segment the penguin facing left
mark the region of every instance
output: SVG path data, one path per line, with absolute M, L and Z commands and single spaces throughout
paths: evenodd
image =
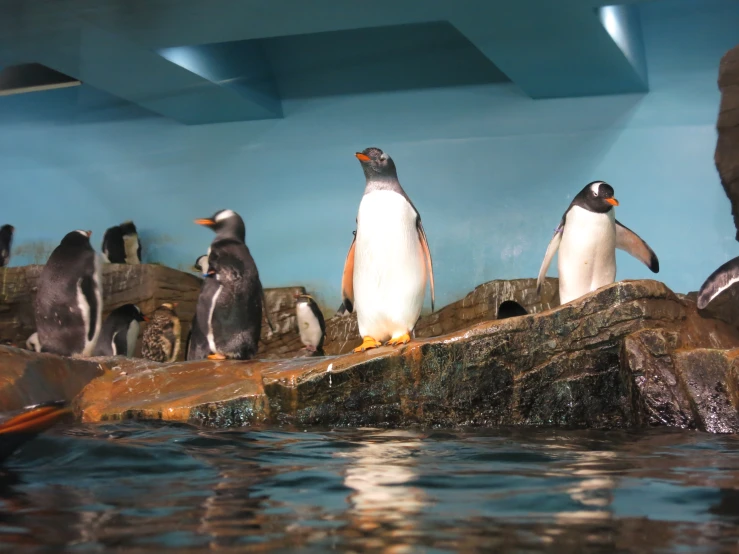
M 6 224 L 0 227 L 0 267 L 5 267 L 9 264 L 11 253 L 12 243 L 14 232 L 14 226 Z
M 320 356 L 323 355 L 323 345 L 325 337 L 325 321 L 322 313 L 319 307 L 313 298 L 307 294 L 296 294 L 296 310 L 297 322 L 301 341 L 308 351 Z
M 541 292 L 541 287 L 554 254 L 559 250 L 558 262 L 560 303 L 565 304 L 599 288 L 614 282 L 616 274 L 615 248 L 624 250 L 646 265 L 654 273 L 659 273 L 659 261 L 653 250 L 635 233 L 616 220 L 614 208 L 620 204 L 614 197 L 614 189 L 605 181 L 594 181 L 585 186 L 575 197 L 564 214 L 547 248 L 537 280 L 537 295 Z
M 106 260 L 110 263 L 136 265 L 141 263 L 142 248 L 135 224 L 131 221 L 126 221 L 119 225 L 107 229 L 104 235 L 102 246 L 102 252 Z
M 105 320 L 102 327 L 100 337 L 94 352 L 94 356 L 120 356 L 133 357 L 140 328 L 140 322 L 150 321 L 148 317 L 143 315 L 138 307 L 133 304 L 125 304 L 112 311 Z
M 94 350 L 101 330 L 102 298 L 100 259 L 90 244 L 91 231 L 76 230 L 69 233 L 63 238 L 60 244 L 52 253 L 42 271 L 38 281 L 38 289 L 35 301 L 35 316 L 38 338 L 43 351 L 66 356 L 90 356 Z
M 175 311 L 177 303 L 164 303 L 156 309 L 150 317 L 150 322 L 143 333 L 142 342 L 142 357 L 153 361 L 170 363 L 175 361 L 179 353 L 181 344 L 181 323 Z

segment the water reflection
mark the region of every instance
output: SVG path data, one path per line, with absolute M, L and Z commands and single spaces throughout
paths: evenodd
M 571 432 L 536 430 L 432 432 L 367 429 L 343 430 L 266 429 L 208 432 L 184 425 L 126 424 L 63 428 L 27 444 L 0 473 L 0 550 L 21 551 L 70 549 L 93 553 L 113 549 L 140 552 L 174 552 L 309 551 L 404 552 L 408 551 L 593 552 L 735 551 L 739 546 L 739 441 L 734 437 L 675 432 Z

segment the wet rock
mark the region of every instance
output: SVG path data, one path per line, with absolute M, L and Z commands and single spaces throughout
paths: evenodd
M 163 365 L 122 360 L 117 371 L 110 370 L 87 386 L 77 400 L 78 413 L 86 422 L 131 417 L 189 420 L 220 427 L 265 422 L 361 426 L 454 425 L 556 425 L 586 427 L 623 427 L 654 424 L 707 429 L 709 420 L 696 395 L 714 387 L 722 374 L 717 370 L 702 382 L 693 375 L 699 359 L 674 357 L 680 349 L 733 348 L 739 346 L 739 330 L 719 321 L 701 318 L 691 303 L 682 300 L 657 281 L 624 281 L 599 290 L 569 304 L 543 313 L 497 321 L 482 322 L 442 337 L 416 340 L 400 348 L 384 347 L 364 353 L 322 358 L 303 358 L 275 361 L 201 361 Z M 710 400 L 719 415 L 710 421 L 710 430 L 729 429 L 738 386 L 726 380 L 723 392 L 729 403 Z
M 715 163 L 720 176 L 723 187 L 732 205 L 732 213 L 737 231 L 737 240 L 739 240 L 739 157 L 737 153 L 739 149 L 739 45 L 725 54 L 720 63 L 718 85 L 721 92 L 721 100 L 717 124 L 718 138 L 715 153 Z

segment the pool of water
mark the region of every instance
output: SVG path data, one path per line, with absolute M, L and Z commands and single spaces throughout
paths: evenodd
M 7 461 L 0 474 L 0 551 L 25 552 L 99 552 L 111 549 L 127 552 L 351 551 L 356 552 L 739 552 L 739 438 L 688 432 L 603 432 L 546 430 L 392 431 L 376 429 L 254 429 L 215 431 L 180 425 L 132 423 L 60 427 L 31 442 Z

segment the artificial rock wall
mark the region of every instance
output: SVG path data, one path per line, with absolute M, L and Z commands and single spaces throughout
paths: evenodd
M 715 154 L 715 163 L 720 176 L 723 187 L 732 205 L 732 213 L 737 231 L 736 237 L 739 241 L 739 45 L 725 54 L 720 63 L 718 83 L 721 94 L 721 101 L 717 125 L 718 138 Z

